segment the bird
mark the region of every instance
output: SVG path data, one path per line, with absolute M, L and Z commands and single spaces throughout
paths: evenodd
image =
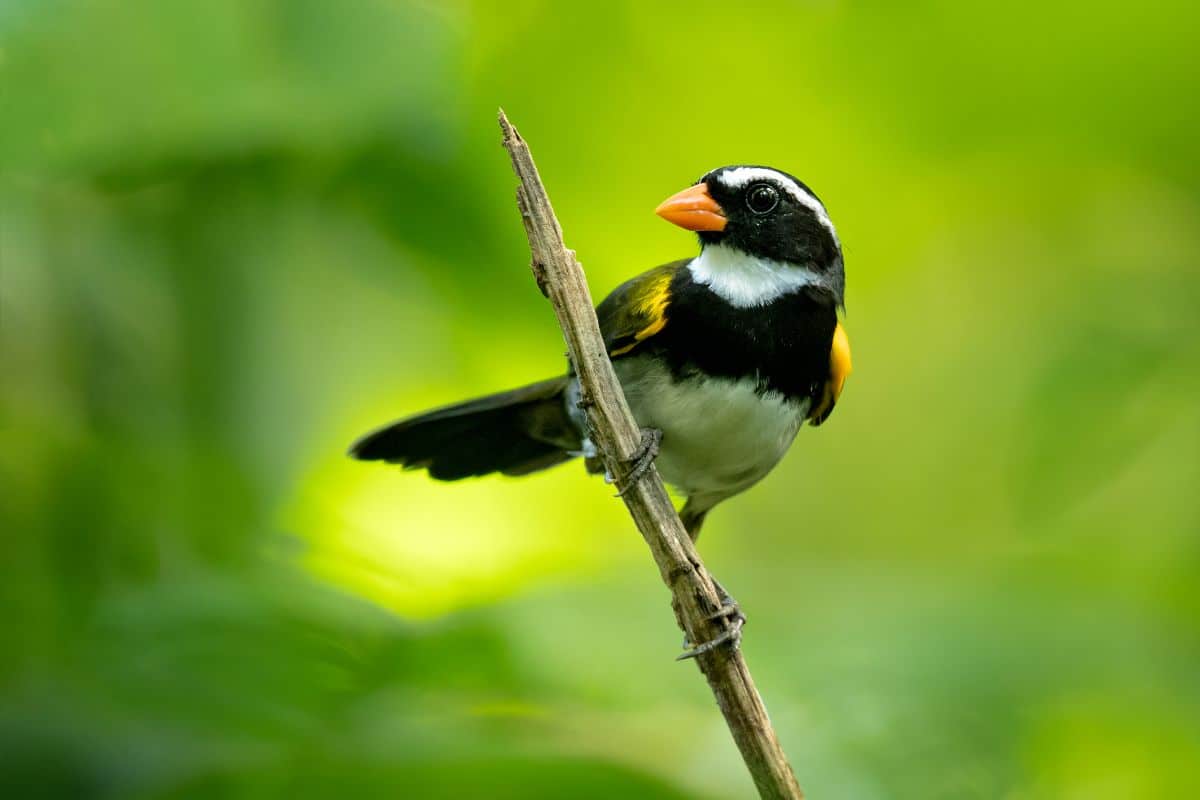
M 643 438 L 630 477 L 655 464 L 664 480 L 686 498 L 679 515 L 693 542 L 712 508 L 758 483 L 780 462 L 803 425 L 820 426 L 831 416 L 852 366 L 848 339 L 838 312 L 844 312 L 845 275 L 841 243 L 824 205 L 810 188 L 789 173 L 765 166 L 731 165 L 711 170 L 687 188 L 667 198 L 655 210 L 660 217 L 699 236 L 700 254 L 655 267 L 619 285 L 595 309 L 607 351 Z M 441 407 L 390 423 L 359 438 L 350 448 L 352 458 L 426 470 L 434 479 L 451 481 L 494 473 L 522 477 L 582 456 L 590 473 L 604 470 L 588 432 L 578 379 L 568 367 L 566 374 L 514 389 Z

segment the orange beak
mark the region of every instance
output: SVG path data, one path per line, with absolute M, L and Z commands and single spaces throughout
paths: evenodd
M 670 222 L 690 231 L 722 231 L 726 226 L 727 220 L 722 209 L 711 196 L 706 185 L 701 183 L 684 190 L 668 198 L 656 208 L 655 213 Z

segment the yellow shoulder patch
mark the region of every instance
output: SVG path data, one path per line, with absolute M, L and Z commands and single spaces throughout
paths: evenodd
M 807 418 L 811 425 L 818 426 L 829 416 L 841 394 L 845 381 L 852 371 L 851 354 L 847 335 L 839 320 L 834 332 L 830 355 L 830 375 L 824 386 L 820 400 L 810 412 Z
M 644 320 L 646 324 L 634 333 L 634 341 L 610 352 L 611 357 L 619 356 L 630 351 L 643 341 L 661 331 L 666 323 L 666 310 L 669 299 L 669 288 L 674 274 L 674 270 L 660 270 L 637 288 L 637 294 L 632 303 L 634 317 Z

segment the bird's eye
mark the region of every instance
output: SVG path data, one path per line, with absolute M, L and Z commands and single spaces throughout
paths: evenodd
M 751 211 L 758 214 L 765 214 L 773 210 L 778 203 L 778 193 L 773 187 L 767 184 L 759 184 L 750 188 L 746 196 L 746 202 Z

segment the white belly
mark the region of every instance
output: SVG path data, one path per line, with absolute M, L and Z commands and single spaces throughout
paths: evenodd
M 806 415 L 808 402 L 789 401 L 776 392 L 759 393 L 752 382 L 707 378 L 688 378 L 675 382 L 665 367 L 645 359 L 628 359 L 614 363 L 633 413 L 642 427 L 661 429 L 663 436 L 657 466 L 664 479 L 686 494 L 711 497 L 714 502 L 748 488 L 767 474 L 786 453 Z

